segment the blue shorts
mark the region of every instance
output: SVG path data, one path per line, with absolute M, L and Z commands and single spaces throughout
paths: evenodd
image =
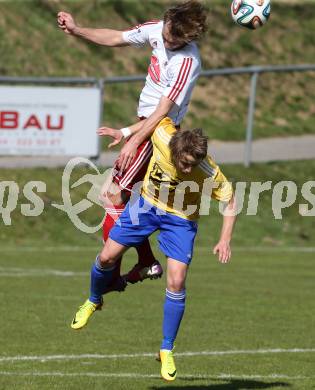
M 110 232 L 109 237 L 122 245 L 129 247 L 137 247 L 154 232 L 158 230 L 160 231 L 158 238 L 159 246 L 162 252 L 168 257 L 182 262 L 186 264 L 190 264 L 193 254 L 194 242 L 198 226 L 196 222 L 187 220 L 166 212 L 154 206 L 142 197 L 140 197 L 135 201 L 128 203 L 124 211 Z

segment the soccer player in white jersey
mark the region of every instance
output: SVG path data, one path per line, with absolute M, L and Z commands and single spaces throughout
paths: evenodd
M 58 12 L 58 25 L 65 33 L 82 38 L 100 45 L 114 47 L 131 45 L 137 47 L 150 45 L 152 49 L 152 54 L 145 85 L 140 96 L 138 110 L 139 122 L 132 129 L 132 135 L 129 127 L 121 129 L 115 136 L 115 140 L 112 145 L 116 145 L 125 138 L 127 140 L 114 167 L 113 181 L 104 197 L 108 200 L 105 204 L 106 216 L 103 228 L 103 239 L 107 240 L 110 230 L 124 209 L 134 184 L 142 180 L 146 172 L 148 164 L 152 154 L 152 146 L 150 137 L 158 123 L 168 115 L 178 129 L 187 110 L 192 91 L 201 70 L 199 51 L 196 43 L 202 36 L 206 29 L 207 12 L 200 2 L 194 0 L 190 0 L 170 8 L 165 12 L 163 20 L 152 20 L 125 31 L 106 29 L 83 28 L 76 24 L 71 14 L 64 12 Z M 128 274 L 126 278 L 128 282 L 135 283 L 144 279 L 160 277 L 163 272 L 161 265 L 154 257 L 148 240 L 145 240 L 137 249 L 139 260 L 135 266 Z M 120 276 L 120 260 L 116 264 L 116 280 L 110 288 L 123 290 L 126 284 Z M 106 128 L 108 135 L 112 133 L 114 129 Z

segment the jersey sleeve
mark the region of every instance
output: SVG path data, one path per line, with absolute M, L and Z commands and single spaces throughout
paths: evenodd
M 153 26 L 157 26 L 155 25 L 161 21 L 148 21 L 148 22 L 141 24 L 138 25 L 126 31 L 123 31 L 123 38 L 125 42 L 135 47 L 142 47 L 146 44 L 149 43 L 149 37 L 150 33 L 152 30 Z
M 226 202 L 230 201 L 233 195 L 233 189 L 231 184 L 224 175 L 218 167 L 218 171 L 214 179 L 214 183 L 216 183 L 216 185 L 212 190 L 212 192 L 211 197 L 216 200 Z
M 166 117 L 167 118 L 162 119 L 159 124 L 158 124 L 151 137 L 151 141 L 153 145 L 153 148 L 160 149 L 162 144 L 167 147 L 172 136 L 176 131 L 175 125 L 174 124 L 170 118 Z
M 167 88 L 166 87 L 162 94 L 171 100 L 179 106 L 184 101 L 186 97 L 190 95 L 199 75 L 200 71 L 200 66 L 199 62 L 195 59 L 191 57 L 186 57 L 176 63 L 170 67 L 170 79 Z
M 232 198 L 233 194 L 233 189 L 231 184 L 221 171 L 218 165 L 208 156 L 199 165 L 201 177 L 200 177 L 202 181 L 210 178 L 213 184 L 211 187 L 211 197 L 216 200 L 220 201 L 227 202 Z

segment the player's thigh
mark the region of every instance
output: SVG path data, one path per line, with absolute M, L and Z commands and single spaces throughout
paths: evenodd
M 118 184 L 114 181 L 112 176 L 108 177 L 110 178 L 107 178 L 101 190 L 101 199 L 103 203 L 105 209 L 108 208 L 115 206 L 120 205 L 123 203 L 127 203 L 129 196 L 126 196 L 124 191 L 120 188 Z
M 123 254 L 128 248 L 128 247 L 121 244 L 109 238 L 108 238 L 101 252 L 100 253 L 100 260 L 103 266 L 110 266 L 114 264 Z
M 158 229 L 158 219 L 156 215 L 154 207 L 146 202 L 141 196 L 137 201 L 129 202 L 120 217 L 116 222 L 114 226 L 111 230 L 109 236 L 111 239 L 127 247 L 136 247 L 142 244 L 142 242 Z
M 186 264 L 180 261 L 171 258 L 167 258 L 167 289 L 172 292 L 178 292 L 184 289 L 185 287 L 185 283 L 189 266 Z
M 195 239 L 197 232 L 197 222 L 187 220 L 168 213 L 165 215 L 161 216 L 162 222 L 160 226 L 160 233 L 158 237 L 159 247 L 166 257 L 177 260 L 185 264 L 189 265 L 192 259 Z

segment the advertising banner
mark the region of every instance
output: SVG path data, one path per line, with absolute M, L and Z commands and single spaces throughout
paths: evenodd
M 74 87 L 34 87 L 0 86 L 0 155 L 46 155 L 87 156 L 92 157 L 98 155 L 98 138 L 96 131 L 99 126 L 101 93 L 99 88 L 95 87 L 84 88 Z

